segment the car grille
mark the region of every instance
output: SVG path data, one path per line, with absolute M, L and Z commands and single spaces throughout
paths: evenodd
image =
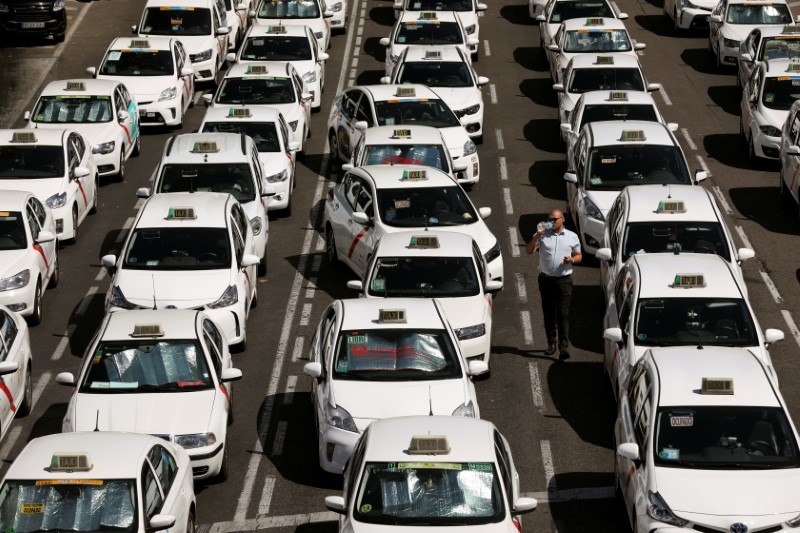
M 14 20 L 22 22 L 39 22 L 52 20 L 53 17 L 50 11 L 50 5 L 34 4 L 29 4 L 27 5 L 12 5 L 13 15 Z
M 198 467 L 192 467 L 192 470 L 193 476 L 199 476 L 204 475 L 208 472 L 209 468 L 208 466 L 200 466 Z

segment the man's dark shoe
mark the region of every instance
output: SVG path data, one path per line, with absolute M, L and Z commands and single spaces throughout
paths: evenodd
M 557 347 L 555 342 L 549 342 L 547 347 L 544 353 L 546 355 L 552 355 L 556 353 Z
M 560 350 L 559 359 L 561 361 L 565 361 L 569 359 L 570 355 L 567 349 L 565 348 Z

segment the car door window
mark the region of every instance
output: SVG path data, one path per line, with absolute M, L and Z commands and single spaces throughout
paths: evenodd
M 160 445 L 155 445 L 148 454 L 148 458 L 159 481 L 164 495 L 168 494 L 177 474 L 177 465 L 175 459 L 167 449 Z
M 332 307 L 329 321 L 323 330 L 322 353 L 321 355 L 323 368 L 326 369 L 328 364 L 332 359 L 333 351 L 335 347 L 335 331 L 336 319 L 335 308 Z
M 357 108 L 358 101 L 361 95 L 359 91 L 350 91 L 345 93 L 342 103 L 342 114 L 346 119 L 351 120 L 355 117 L 356 108 Z
M 152 468 L 149 461 L 145 461 L 143 466 L 142 475 L 142 493 L 145 516 L 149 519 L 160 512 L 164 501 L 164 495 L 158 481 L 157 477 Z
M 374 212 L 373 203 L 373 194 L 368 184 L 362 182 L 354 209 L 354 211 L 364 213 L 371 218 L 372 218 Z
M 32 238 L 34 241 L 38 240 L 39 235 L 41 227 L 34 211 L 31 206 L 30 202 L 27 203 L 25 213 L 26 217 L 30 230 Z
M 237 265 L 241 264 L 243 258 L 245 247 L 244 239 L 238 226 L 233 217 L 232 216 L 230 220 L 231 224 L 232 236 L 234 249 Z
M 366 429 L 357 442 L 353 454 L 349 460 L 350 466 L 349 474 L 345 479 L 345 485 L 344 489 L 348 503 L 352 499 L 353 491 L 357 485 L 366 446 L 366 443 L 369 439 L 369 428 Z
M 74 169 L 80 164 L 81 154 L 78 149 L 78 145 L 76 143 L 77 135 L 72 133 L 68 139 L 67 146 L 67 157 L 69 173 L 69 176 L 72 176 Z
M 793 118 L 791 122 L 790 131 L 790 135 L 789 139 L 793 145 L 797 145 L 798 141 L 798 137 L 800 134 L 800 113 L 795 112 Z
M 118 115 L 119 111 L 127 109 L 124 100 L 118 86 L 114 91 L 114 102 L 116 110 L 115 119 L 120 120 Z
M 247 226 L 249 225 L 249 221 L 243 209 L 240 204 L 236 203 L 232 207 L 232 212 L 234 216 L 243 239 L 246 240 L 247 232 Z
M 477 266 L 482 285 L 485 285 L 488 279 L 486 272 L 486 266 L 484 262 L 485 260 L 483 255 L 478 248 L 476 243 L 473 240 L 473 257 Z
M 497 463 L 500 470 L 500 475 L 502 479 L 508 499 L 511 500 L 514 498 L 512 481 L 512 476 L 510 466 L 510 462 L 505 444 L 499 433 L 495 430 L 494 434 L 495 450 L 497 458 Z
M 35 197 L 31 197 L 29 200 L 29 204 L 33 210 L 36 217 L 40 225 L 43 229 L 46 221 L 46 212 L 44 207 L 42 203 Z
M 203 329 L 207 344 L 210 346 L 210 350 L 212 354 L 212 363 L 215 368 L 217 375 L 221 375 L 222 365 L 223 343 L 222 335 L 214 323 L 208 319 L 204 319 L 203 324 Z
M 374 126 L 374 121 L 372 115 L 371 109 L 369 109 L 369 99 L 363 95 L 356 109 L 356 121 L 366 121 L 369 127 Z
M 357 179 L 352 174 L 347 174 L 343 182 L 343 188 L 347 204 L 354 210 L 356 203 L 362 184 L 361 180 Z
M 0 310 L 0 338 L 3 340 L 0 344 L 0 361 L 5 361 L 8 356 L 16 338 L 18 331 L 16 324 L 12 318 L 7 312 Z
M 284 145 L 284 149 L 287 150 L 289 149 L 289 138 L 288 127 L 282 114 L 281 116 L 280 114 L 279 119 L 280 130 Z
M 636 377 L 631 406 L 632 408 L 634 434 L 643 456 L 644 454 L 647 432 L 651 415 L 651 385 L 649 377 L 646 371 L 641 371 Z

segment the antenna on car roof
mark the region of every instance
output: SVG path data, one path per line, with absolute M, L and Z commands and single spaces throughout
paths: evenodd
M 431 387 L 429 384 L 429 416 L 433 416 L 432 404 Z
M 96 423 L 95 427 L 93 431 L 95 432 L 99 432 L 99 409 L 97 409 L 96 414 Z
M 153 299 L 154 305 L 153 310 L 157 310 L 156 298 L 155 291 L 155 286 L 154 275 L 151 274 L 152 285 L 153 289 Z

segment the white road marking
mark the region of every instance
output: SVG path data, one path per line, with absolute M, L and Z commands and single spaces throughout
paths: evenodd
M 50 371 L 46 371 L 41 374 L 34 387 L 32 394 L 32 403 L 34 407 L 37 405 L 40 398 L 44 390 L 50 382 L 52 375 Z
M 305 294 L 305 299 L 314 299 L 317 283 L 317 277 L 311 277 L 309 279 Z
M 490 57 L 491 55 L 491 51 L 490 47 L 489 42 L 488 40 L 484 40 L 484 54 L 486 57 Z
M 800 345 L 800 331 L 791 314 L 788 310 L 781 310 L 781 312 L 792 336 L 793 336 L 799 347 Z
M 495 84 L 490 84 L 489 86 L 490 98 L 492 104 L 497 104 L 498 100 L 496 88 Z
M 129 217 L 124 223 L 115 241 L 116 244 L 121 244 L 127 235 L 127 233 L 134 221 L 134 217 Z
M 502 130 L 498 128 L 496 131 L 497 147 L 500 151 L 504 149 L 504 142 L 503 137 Z
M 67 331 L 62 337 L 52 355 L 50 360 L 54 361 L 59 360 L 63 355 L 69 343 L 69 337 Z
M 102 281 L 105 277 L 107 275 L 107 271 L 105 267 L 101 267 L 98 273 L 94 279 L 96 280 L 94 281 Z
M 86 311 L 91 302 L 92 298 L 98 291 L 98 287 L 93 286 L 88 289 L 81 302 L 74 312 L 74 316 L 79 317 L 83 315 Z
M 775 284 L 771 278 L 767 273 L 760 269 L 759 273 L 773 298 L 776 303 L 779 304 L 783 302 L 783 299 L 778 290 Z
M 518 303 L 523 304 L 527 304 L 527 293 L 526 288 L 525 279 L 524 275 L 520 273 L 515 274 L 516 287 L 517 289 Z
M 356 69 L 351 69 L 349 77 L 349 84 L 347 85 L 351 85 L 353 84 L 356 77 L 357 71 Z
M 672 102 L 669 97 L 666 91 L 663 87 L 663 86 L 659 89 L 659 93 L 662 97 L 666 105 L 671 106 Z
M 8 432 L 5 437 L 5 441 L 0 449 L 0 458 L 7 460 L 10 459 L 8 456 L 12 450 L 16 442 L 19 438 L 21 436 L 22 428 L 20 425 L 14 425 Z
M 523 330 L 524 342 L 527 346 L 533 344 L 533 335 L 531 321 L 530 316 L 530 312 L 526 310 L 520 311 L 520 317 L 522 324 Z
M 271 457 L 281 456 L 283 452 L 285 441 L 288 423 L 285 419 L 278 422 L 278 423 L 272 449 Z
M 291 357 L 292 362 L 296 362 L 303 358 L 304 337 L 296 337 L 295 342 L 292 354 L 292 359 Z
M 258 508 L 257 516 L 260 517 L 268 515 L 270 510 L 272 496 L 273 496 L 276 480 L 275 476 L 270 476 L 265 477 L 265 482 Z
M 727 215 L 732 216 L 734 213 L 721 190 L 718 186 L 712 186 L 712 190 L 717 198 L 718 201 Z
M 498 164 L 499 180 L 507 180 L 508 178 L 507 164 L 506 159 L 503 155 L 498 158 Z
M 310 319 L 311 312 L 312 308 L 312 303 L 305 303 L 302 308 L 300 322 L 299 321 L 300 326 L 308 326 Z
M 318 252 L 324 251 L 325 249 L 326 244 L 322 234 L 321 232 L 318 236 L 315 248 L 315 251 Z
M 680 130 L 688 146 L 693 150 L 697 150 L 697 146 L 691 138 L 688 128 L 680 128 Z
M 513 206 L 511 197 L 510 188 L 505 187 L 503 190 L 503 196 L 505 207 L 505 212 L 508 216 L 513 214 Z
M 311 268 L 310 272 L 315 273 L 319 272 L 321 266 L 322 260 L 322 256 L 315 256 L 313 259 Z
M 236 521 L 220 522 L 198 528 L 198 533 L 223 533 L 245 531 L 250 531 L 275 528 L 294 528 L 304 524 L 324 522 L 336 522 L 341 515 L 331 512 L 318 512 L 305 514 L 289 515 L 266 517 Z M 207 531 L 202 530 L 207 527 Z
M 557 490 L 553 461 L 549 440 L 541 440 L 540 443 L 543 465 L 548 492 L 553 492 Z
M 358 57 L 354 57 L 351 62 L 351 68 L 357 68 L 358 64 Z
M 540 375 L 538 369 L 538 364 L 534 361 L 529 364 L 529 371 L 532 395 L 534 405 L 538 412 L 542 414 L 544 407 L 544 403 Z
M 744 230 L 741 226 L 737 225 L 736 224 L 735 229 L 735 230 L 739 236 L 742 241 L 743 245 L 748 248 L 753 249 L 752 245 Z
M 355 41 L 355 47 L 360 48 L 362 41 L 362 37 L 357 37 Z
M 517 229 L 514 227 L 509 227 L 509 231 L 508 229 L 510 239 L 509 239 L 512 257 L 520 257 L 519 242 L 517 234 Z
M 696 159 L 701 168 L 707 173 L 708 177 L 709 177 L 713 176 L 709 168 L 701 155 L 697 154 L 695 154 Z
M 298 376 L 292 375 L 287 377 L 287 383 L 284 397 L 282 401 L 283 405 L 289 405 L 293 402 L 297 384 Z

